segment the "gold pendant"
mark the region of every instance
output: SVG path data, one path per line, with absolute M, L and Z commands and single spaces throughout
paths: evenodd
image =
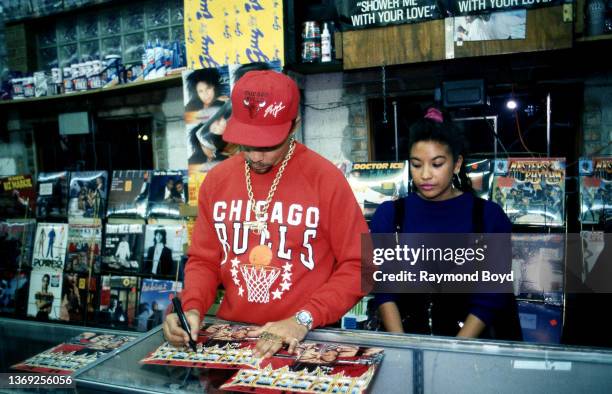
M 267 226 L 266 222 L 255 220 L 257 221 L 247 221 L 243 222 L 243 227 L 244 225 L 245 229 L 253 231 L 255 234 L 259 235 L 267 230 Z

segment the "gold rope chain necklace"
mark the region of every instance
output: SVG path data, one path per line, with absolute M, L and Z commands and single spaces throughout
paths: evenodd
M 294 152 L 296 144 L 295 140 L 292 136 L 289 149 L 273 181 L 266 200 L 260 210 L 257 206 L 254 196 L 252 186 L 250 172 L 250 167 L 247 159 L 245 162 L 245 168 L 246 186 L 251 208 L 255 215 L 255 221 L 248 221 L 242 222 L 246 230 L 251 230 L 258 235 L 267 232 L 267 224 L 266 222 L 268 210 L 281 178 L 290 158 L 291 158 Z

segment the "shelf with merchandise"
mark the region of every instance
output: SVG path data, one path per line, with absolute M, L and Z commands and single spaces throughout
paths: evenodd
M 182 85 L 182 76 L 180 70 L 176 69 L 173 73 L 161 78 L 133 82 L 115 85 L 110 87 L 89 90 L 65 94 L 38 97 L 21 99 L 16 99 L 0 101 L 0 106 L 7 106 L 20 105 L 43 102 L 57 102 L 65 100 L 78 100 L 86 97 L 130 93 L 155 89 L 178 86 Z

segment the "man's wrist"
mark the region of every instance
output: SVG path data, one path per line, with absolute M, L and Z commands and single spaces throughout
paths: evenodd
M 309 310 L 303 309 L 299 311 L 294 315 L 294 319 L 297 324 L 304 327 L 308 331 L 312 330 L 314 320 L 312 315 Z

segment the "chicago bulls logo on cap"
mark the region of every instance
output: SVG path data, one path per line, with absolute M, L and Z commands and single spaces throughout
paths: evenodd
M 296 84 L 292 79 L 285 75 L 275 71 L 268 70 L 264 71 L 249 71 L 237 81 L 232 91 L 232 113 L 222 138 L 227 142 L 254 147 L 270 147 L 278 145 L 284 141 L 292 129 L 294 122 L 297 117 L 300 98 L 300 94 Z

